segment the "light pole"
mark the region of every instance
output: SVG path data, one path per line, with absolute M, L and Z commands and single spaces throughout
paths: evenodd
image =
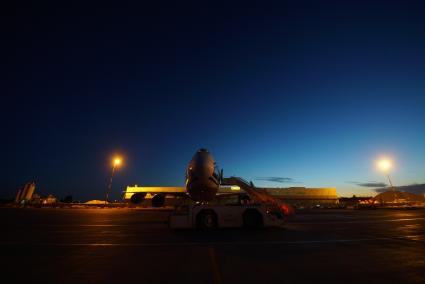
M 390 178 L 389 172 L 392 167 L 392 163 L 390 160 L 386 159 L 380 159 L 377 164 L 379 169 L 384 172 L 388 179 L 390 186 L 390 187 L 393 192 L 394 198 L 394 203 L 397 199 L 396 198 L 396 194 L 395 189 Z
M 109 198 L 109 194 L 111 190 L 112 186 L 113 177 L 115 172 L 115 168 L 121 164 L 121 159 L 117 157 L 117 158 L 114 159 L 113 164 L 112 170 L 109 183 L 105 194 L 105 206 L 107 203 Z

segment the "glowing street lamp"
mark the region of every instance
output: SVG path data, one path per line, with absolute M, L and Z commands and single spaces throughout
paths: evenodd
M 115 172 L 116 167 L 120 166 L 122 162 L 122 159 L 119 157 L 115 157 L 113 160 L 113 165 L 110 180 L 108 185 L 107 190 L 105 194 L 105 204 L 107 204 L 109 198 L 109 194 L 111 190 L 112 186 L 113 177 Z
M 395 189 L 390 178 L 389 172 L 393 166 L 393 164 L 391 160 L 387 159 L 382 159 L 377 161 L 377 165 L 378 169 L 382 171 L 387 177 L 392 190 L 394 194 L 394 201 L 396 200 L 396 196 Z
M 391 161 L 387 159 L 383 159 L 378 161 L 378 165 L 379 169 L 386 173 L 391 169 L 392 165 Z
M 394 188 L 393 187 L 389 174 L 389 172 L 392 167 L 392 162 L 388 159 L 382 159 L 378 161 L 377 160 L 377 165 L 378 169 L 385 173 L 387 177 L 392 188 Z

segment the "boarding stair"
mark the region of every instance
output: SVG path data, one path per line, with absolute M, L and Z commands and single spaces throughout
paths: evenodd
M 269 194 L 265 189 L 255 187 L 253 183 L 246 180 L 240 177 L 230 176 L 232 177 L 222 178 L 222 184 L 229 185 L 237 185 L 256 201 L 266 204 L 274 205 L 279 207 L 285 215 L 292 215 L 294 212 L 293 208 L 287 204 Z

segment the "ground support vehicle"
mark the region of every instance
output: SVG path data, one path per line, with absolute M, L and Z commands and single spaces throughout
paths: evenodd
M 199 204 L 185 204 L 176 206 L 169 219 L 169 225 L 171 229 L 197 228 L 202 229 L 227 228 L 243 227 L 248 228 L 277 227 L 283 226 L 284 222 L 284 217 L 278 207 L 259 203 L 260 204 L 245 204 L 223 205 Z

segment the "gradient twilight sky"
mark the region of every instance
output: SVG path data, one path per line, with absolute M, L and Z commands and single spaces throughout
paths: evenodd
M 60 197 L 71 193 L 75 199 L 103 198 L 110 172 L 109 161 L 114 152 L 124 155 L 125 166 L 116 173 L 112 197 L 118 198 L 126 185 L 183 185 L 185 166 L 199 146 L 209 149 L 226 175 L 236 175 L 253 180 L 256 185 L 282 186 L 336 187 L 340 195 L 371 195 L 373 190 L 354 183 L 386 182 L 385 176 L 374 168 L 374 160 L 383 155 L 393 158 L 397 166 L 390 175 L 397 186 L 425 182 L 425 5 L 423 1 L 242 1 L 231 4 L 227 1 L 159 2 L 155 4 L 134 6 L 120 1 L 112 5 L 91 2 L 80 5 L 74 2 L 68 6 L 35 3 L 31 6 L 23 6 L 2 16 L 4 65 L 6 69 L 1 108 L 3 165 L 0 174 L 0 197 L 12 197 L 17 188 L 34 179 L 41 194 L 51 193 Z M 257 179 L 264 177 L 288 177 L 295 181 L 281 184 Z

